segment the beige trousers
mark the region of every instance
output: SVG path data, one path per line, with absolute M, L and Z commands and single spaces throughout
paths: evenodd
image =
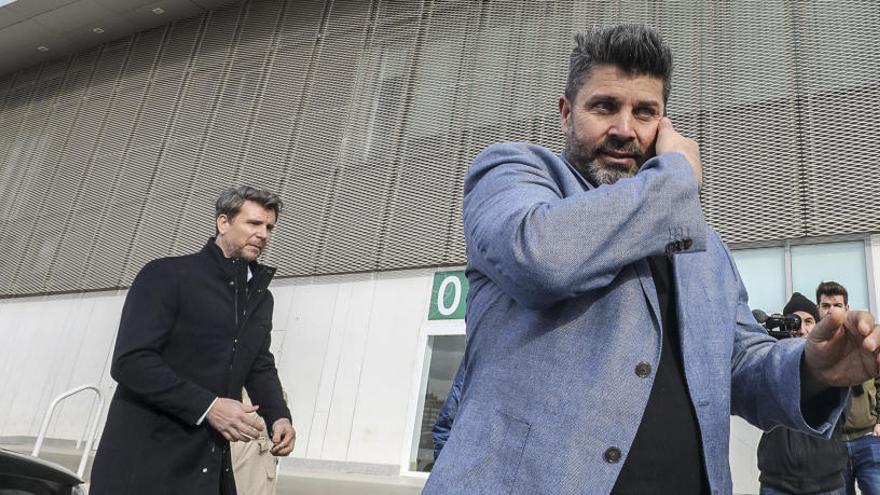
M 249 442 L 230 442 L 230 449 L 232 466 L 235 477 L 235 483 L 238 495 L 274 495 L 276 491 L 276 459 L 271 453 L 272 442 L 269 440 L 263 419 L 259 418 L 265 427 L 258 438 Z M 245 395 L 246 404 L 251 404 Z M 256 417 L 256 413 L 251 413 Z

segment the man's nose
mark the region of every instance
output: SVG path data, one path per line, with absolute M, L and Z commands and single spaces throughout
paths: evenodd
M 633 117 L 627 112 L 619 112 L 612 123 L 609 133 L 612 137 L 622 141 L 632 141 L 636 136 L 633 124 Z

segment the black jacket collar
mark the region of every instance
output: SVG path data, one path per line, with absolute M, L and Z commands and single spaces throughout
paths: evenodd
M 226 274 L 231 277 L 237 278 L 242 274 L 246 274 L 245 262 L 240 258 L 227 258 L 221 249 L 216 243 L 216 237 L 210 237 L 201 252 L 205 254 L 215 261 L 218 267 Z M 261 264 L 254 260 L 246 265 L 250 267 L 254 280 L 254 287 L 265 289 L 274 276 L 276 268 Z

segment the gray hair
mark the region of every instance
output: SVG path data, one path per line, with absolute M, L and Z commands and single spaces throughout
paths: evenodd
M 565 91 L 566 98 L 573 103 L 579 89 L 595 65 L 613 65 L 632 75 L 648 75 L 663 80 L 663 91 L 664 105 L 667 101 L 671 90 L 672 51 L 653 28 L 637 24 L 621 24 L 608 26 L 595 26 L 575 35 L 576 45 L 570 56 L 569 71 Z
M 259 189 L 248 186 L 240 186 L 238 187 L 225 189 L 219 196 L 215 205 L 215 219 L 223 215 L 230 219 L 237 215 L 245 201 L 252 201 L 257 203 L 267 209 L 271 209 L 275 212 L 276 216 L 280 215 L 283 203 L 279 195 L 266 190 Z

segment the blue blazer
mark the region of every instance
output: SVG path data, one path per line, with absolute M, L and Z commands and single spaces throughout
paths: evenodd
M 747 295 L 727 248 L 703 219 L 694 172 L 682 154 L 670 153 L 648 160 L 635 177 L 594 188 L 559 155 L 525 142 L 492 145 L 476 158 L 465 179 L 464 224 L 468 255 L 467 366 L 456 423 L 425 487 L 424 494 L 599 494 L 611 492 L 638 428 L 653 383 L 654 371 L 645 376 L 643 362 L 657 370 L 662 342 L 657 295 L 646 257 L 665 253 L 671 256 L 685 372 L 699 426 L 708 479 L 713 493 L 728 494 L 733 491 L 728 459 L 730 414 L 737 414 L 764 430 L 780 425 L 827 436 L 845 401 L 845 391 L 816 430 L 805 422 L 800 403 L 800 368 L 804 339 L 773 340 L 755 321 L 748 306 Z M 617 462 L 605 453 L 614 447 L 623 454 Z
M 438 413 L 437 419 L 432 429 L 432 437 L 434 445 L 434 454 L 435 460 L 439 455 L 449 436 L 450 431 L 453 425 L 458 408 L 465 369 L 465 362 L 463 359 L 455 375 L 449 392 L 446 399 Z

